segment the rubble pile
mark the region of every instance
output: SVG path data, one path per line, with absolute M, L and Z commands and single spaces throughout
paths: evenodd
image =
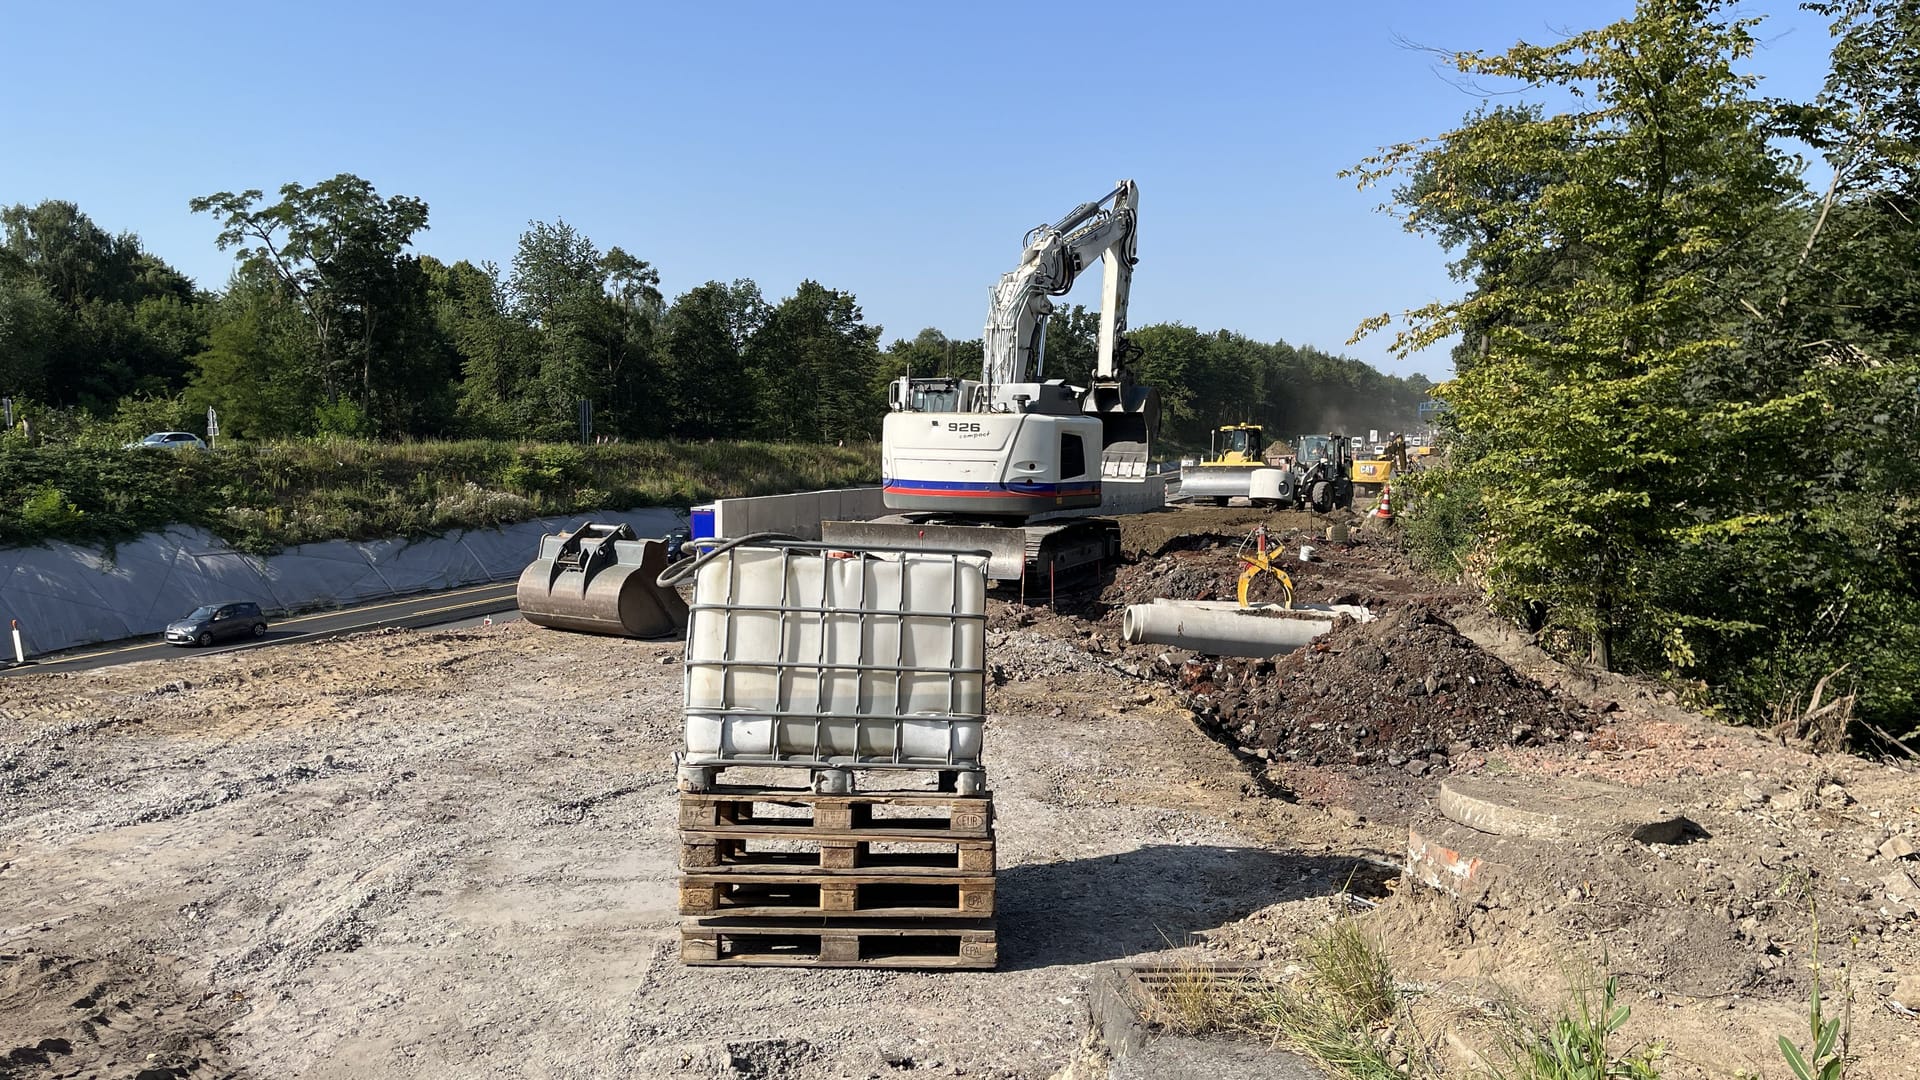
M 1405 604 L 1366 624 L 1342 617 L 1316 644 L 1274 660 L 1195 658 L 1181 666 L 1176 680 L 1201 721 L 1227 740 L 1267 758 L 1309 764 L 1383 764 L 1421 775 L 1472 749 L 1582 739 L 1595 723 L 1591 713 L 1518 673 L 1456 631 L 1451 624 L 1423 606 Z

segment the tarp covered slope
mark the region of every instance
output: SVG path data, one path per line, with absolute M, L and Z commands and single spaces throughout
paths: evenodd
M 535 520 L 497 529 L 456 531 L 444 537 L 363 542 L 333 541 L 302 545 L 265 558 L 242 554 L 202 530 L 176 526 L 123 543 L 108 552 L 59 543 L 33 548 L 0 549 L 0 628 L 17 619 L 30 655 L 93 643 L 158 633 L 200 604 L 254 601 L 271 613 L 342 606 L 383 598 L 514 579 L 536 555 L 541 535 L 571 529 L 586 521 L 629 524 L 641 537 L 662 536 L 684 524 L 684 515 L 671 509 L 644 509 Z

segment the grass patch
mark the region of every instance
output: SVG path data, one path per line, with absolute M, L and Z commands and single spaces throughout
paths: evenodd
M 1308 944 L 1305 977 L 1266 996 L 1260 1003 L 1262 1019 L 1283 1041 L 1306 1053 L 1339 1075 L 1365 1080 L 1432 1074 L 1420 1057 L 1418 1048 L 1398 1045 L 1399 1026 L 1395 1022 L 1409 1020 L 1396 988 L 1390 964 L 1374 936 L 1355 919 L 1342 917 Z
M 1161 1030 L 1176 1035 L 1193 1036 L 1254 1030 L 1260 1017 L 1257 1002 L 1265 990 L 1265 982 L 1250 972 L 1217 969 L 1199 963 L 1183 963 L 1148 982 L 1148 997 L 1140 1003 L 1141 1018 Z
M 155 451 L 84 445 L 32 445 L 12 436 L 0 437 L 0 548 L 49 542 L 112 543 L 173 524 L 200 526 L 243 550 L 261 553 L 312 541 L 426 535 L 610 508 L 689 505 L 722 497 L 762 495 L 876 482 L 879 449 L 871 444 L 843 447 L 814 444 L 654 441 L 595 446 L 481 441 L 388 443 L 343 439 L 231 444 L 209 453 Z
M 1374 937 L 1354 919 L 1343 918 L 1309 942 L 1304 972 L 1290 982 L 1278 983 L 1247 972 L 1223 972 L 1198 965 L 1180 968 L 1150 984 L 1151 999 L 1142 1006 L 1142 1018 L 1178 1035 L 1200 1035 L 1231 1032 L 1254 1035 L 1308 1054 L 1337 1076 L 1366 1080 L 1437 1075 L 1419 1047 L 1404 1043 L 1403 1034 L 1413 1028 L 1396 987 L 1390 965 Z
M 1279 982 L 1248 971 L 1222 970 L 1201 965 L 1182 966 L 1151 981 L 1141 1017 L 1162 1030 L 1183 1036 L 1234 1033 L 1258 1037 L 1310 1056 L 1333 1076 L 1350 1080 L 1398 1080 L 1461 1075 L 1502 1080 L 1659 1080 L 1660 1046 L 1626 1045 L 1620 1033 L 1631 1012 L 1620 1000 L 1618 979 L 1581 972 L 1574 980 L 1576 987 L 1558 1009 L 1539 1014 L 1510 998 L 1492 1012 L 1490 1048 L 1462 1072 L 1448 1069 L 1425 1041 L 1380 942 L 1359 919 L 1341 918 L 1309 941 L 1296 976 Z M 1816 1015 L 1814 1062 L 1833 1061 L 1835 1034 L 1825 1034 Z M 1818 1074 L 1806 1080 L 1838 1080 L 1833 1074 Z

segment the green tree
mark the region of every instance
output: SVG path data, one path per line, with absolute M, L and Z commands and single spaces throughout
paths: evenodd
M 311 347 L 305 315 L 273 285 L 239 274 L 217 306 L 205 349 L 191 358 L 194 372 L 185 398 L 198 415 L 211 406 L 220 412 L 223 436 L 246 438 L 273 438 L 307 433 L 315 429 L 317 414 L 330 401 Z
M 463 259 L 451 265 L 423 257 L 438 331 L 458 355 L 457 424 L 467 434 L 506 439 L 528 433 L 534 425 L 538 368 L 535 353 L 535 331 L 509 311 L 509 293 L 496 265 L 488 263 L 477 266 Z
M 1076 304 L 1055 311 L 1049 318 L 1046 331 L 1042 378 L 1061 379 L 1072 385 L 1085 387 L 1090 385 L 1098 354 L 1099 311 L 1090 311 L 1082 305 Z
M 742 279 L 731 284 L 709 281 L 676 298 L 666 313 L 658 340 L 660 364 L 671 402 L 672 432 L 688 438 L 737 437 L 752 429 L 754 394 L 744 355 L 747 343 L 766 319 L 769 309 L 753 281 Z
M 66 314 L 40 283 L 32 280 L 10 280 L 0 275 L 0 391 L 10 396 L 31 396 L 44 399 L 48 395 L 49 370 L 56 362 L 62 337 L 67 327 Z
M 49 200 L 31 207 L 20 205 L 0 209 L 0 286 L 12 295 L 3 303 L 16 310 L 13 334 L 19 336 L 29 317 L 22 305 L 32 306 L 32 343 L 17 343 L 18 358 L 9 366 L 38 369 L 36 391 L 58 405 L 79 405 L 99 415 L 111 412 L 118 399 L 129 394 L 173 394 L 186 374 L 185 357 L 198 350 L 205 328 L 200 298 L 189 280 L 143 249 L 138 238 L 130 233 L 108 234 L 70 202 Z M 25 298 L 39 295 L 53 303 L 49 309 Z
M 535 331 L 537 415 L 546 426 L 538 430 L 552 438 L 572 426 L 577 401 L 594 401 L 597 430 L 633 435 L 657 433 L 665 417 L 653 347 L 655 329 L 663 313 L 656 269 L 616 247 L 602 253 L 592 240 L 562 220 L 553 223 L 531 222 L 521 238 L 508 283 L 511 311 Z
M 1757 395 L 1731 393 L 1712 373 L 1728 364 L 1739 342 L 1727 332 L 1717 282 L 1796 190 L 1791 163 L 1767 141 L 1768 110 L 1733 66 L 1752 53 L 1751 20 L 1722 19 L 1718 0 L 1641 0 L 1632 18 L 1543 47 L 1522 43 L 1500 53 L 1465 52 L 1452 58 L 1461 72 L 1571 90 L 1578 108 L 1551 116 L 1510 109 L 1477 113 L 1432 144 L 1395 146 L 1356 170 L 1365 184 L 1398 174 L 1413 179 L 1396 194 L 1408 227 L 1465 248 L 1462 270 L 1474 283 L 1467 297 L 1410 311 L 1396 345 L 1404 352 L 1470 329 L 1483 336 L 1480 356 L 1443 390 L 1463 439 L 1459 481 L 1481 494 L 1492 585 L 1497 595 L 1538 621 L 1578 633 L 1605 667 L 1623 642 L 1637 665 L 1690 669 L 1696 636 L 1743 632 L 1702 597 L 1662 594 L 1655 568 L 1724 540 L 1765 514 L 1700 469 L 1751 439 L 1780 437 L 1810 400 L 1804 387 Z M 1501 184 L 1463 184 L 1449 179 L 1476 175 L 1509 178 Z M 1569 265 L 1572 273 L 1540 273 L 1540 267 Z M 1469 235 L 1458 231 L 1462 220 L 1481 224 Z
M 262 191 L 220 192 L 190 200 L 193 212 L 211 214 L 220 222 L 219 247 L 235 250 L 243 275 L 270 284 L 296 304 L 307 320 L 325 399 L 351 401 L 386 433 L 403 433 L 413 420 L 414 392 L 424 380 L 407 366 L 424 358 L 416 339 L 429 324 L 426 279 L 415 257 L 407 253 L 415 235 L 428 227 L 428 204 L 412 196 L 381 197 L 369 181 L 344 173 L 309 187 L 293 182 L 280 187 L 278 202 L 262 205 Z
M 882 417 L 872 398 L 872 375 L 879 364 L 879 327 L 867 326 L 854 296 L 804 280 L 793 294 L 772 309 L 765 322 L 749 340 L 744 354 L 756 388 L 760 428 L 765 438 L 798 441 L 870 439 L 877 433 Z
M 1815 397 L 1792 437 L 1751 449 L 1791 463 L 1800 482 L 1779 487 L 1766 518 L 1724 542 L 1721 563 L 1755 568 L 1738 576 L 1702 562 L 1678 568 L 1743 608 L 1764 629 L 1707 655 L 1705 661 L 1731 673 L 1723 690 L 1730 703 L 1752 714 L 1810 696 L 1813 685 L 1839 671 L 1835 685 L 1857 688 L 1860 715 L 1873 725 L 1869 733 L 1920 734 L 1920 509 L 1911 497 L 1920 480 L 1920 268 L 1910 255 L 1920 248 L 1920 10 L 1889 0 L 1808 5 L 1833 19 L 1832 70 L 1814 102 L 1784 110 L 1791 130 L 1822 151 L 1832 169 L 1832 180 L 1817 205 L 1784 212 L 1768 235 L 1773 251 L 1736 278 L 1744 303 L 1739 324 L 1747 362 L 1724 376 L 1745 383 L 1804 382 Z

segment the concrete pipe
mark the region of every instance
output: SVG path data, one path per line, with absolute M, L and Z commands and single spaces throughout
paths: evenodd
M 1128 644 L 1150 643 L 1175 646 L 1206 654 L 1257 657 L 1271 657 L 1302 648 L 1332 627 L 1332 619 L 1265 615 L 1239 611 L 1189 607 L 1176 604 L 1128 605 L 1123 614 L 1123 637 Z
M 1343 614 L 1359 622 L 1372 622 L 1375 617 L 1369 609 L 1362 605 L 1332 604 L 1297 604 L 1291 609 L 1277 603 L 1256 603 L 1243 607 L 1235 601 L 1213 601 L 1191 600 L 1161 597 L 1151 600 L 1152 605 L 1210 611 L 1290 614 L 1295 618 L 1330 620 Z
M 1288 470 L 1269 468 L 1259 468 L 1251 473 L 1249 483 L 1249 496 L 1255 505 L 1288 503 L 1294 499 L 1293 474 Z

